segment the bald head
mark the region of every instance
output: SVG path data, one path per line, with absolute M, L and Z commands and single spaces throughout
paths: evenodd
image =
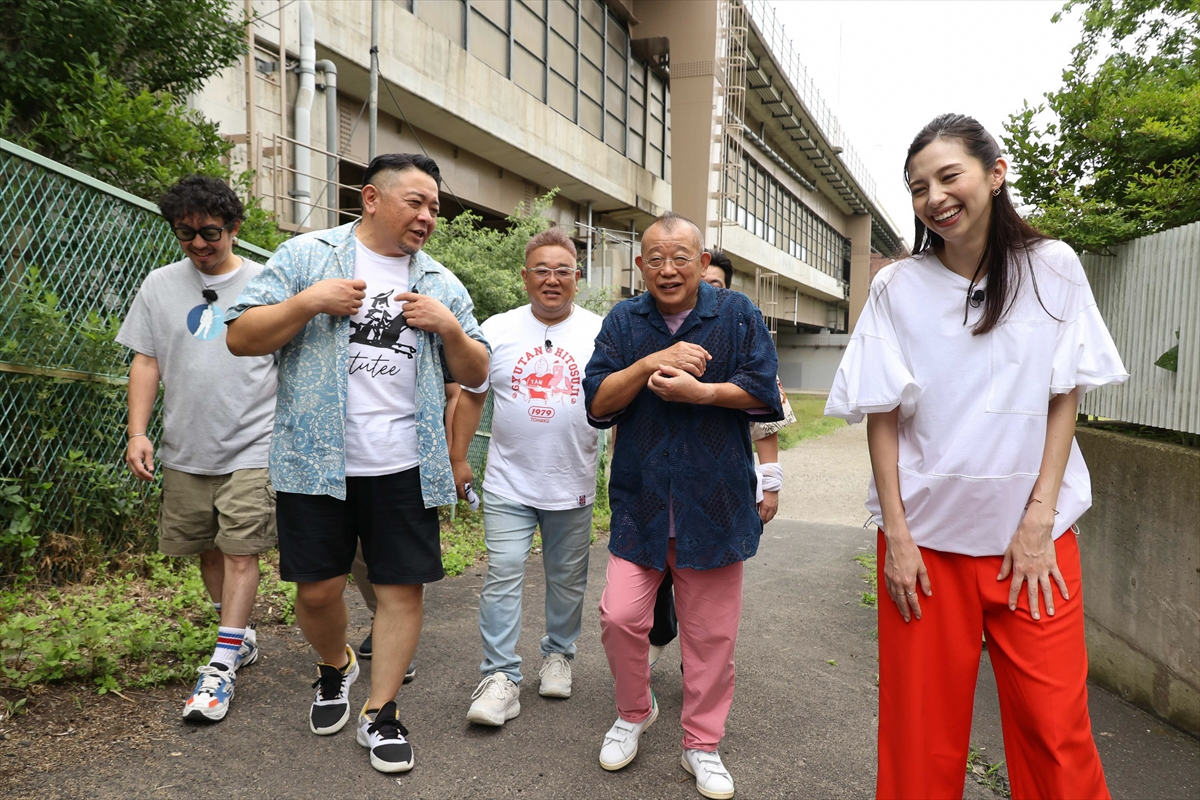
M 673 238 L 681 234 L 689 236 L 696 252 L 703 250 L 703 233 L 696 224 L 684 217 L 669 211 L 659 217 L 647 228 L 642 237 L 642 254 L 647 255 L 647 240 L 654 240 L 659 235 L 665 235 Z

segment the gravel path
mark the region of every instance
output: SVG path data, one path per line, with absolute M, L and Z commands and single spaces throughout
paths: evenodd
M 848 425 L 822 437 L 806 440 L 780 453 L 780 462 L 784 471 L 784 489 L 780 497 L 779 518 L 829 524 L 862 526 L 869 516 L 864 506 L 871 471 L 865 423 Z

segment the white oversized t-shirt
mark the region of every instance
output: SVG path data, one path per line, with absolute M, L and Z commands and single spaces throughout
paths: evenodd
M 550 327 L 537 320 L 528 305 L 488 318 L 480 327 L 492 350 L 488 383 L 465 390 L 481 393 L 492 387 L 494 400 L 491 435 L 483 489 L 487 493 L 542 510 L 563 510 L 591 505 L 595 496 L 598 431 L 588 424 L 582 388 L 584 369 L 591 357 L 603 318 L 576 305 L 567 319 Z
M 408 327 L 401 312 L 404 303 L 394 300 L 395 295 L 409 291 L 409 265 L 412 258 L 380 256 L 356 240 L 354 278 L 366 282 L 366 296 L 358 312 L 350 318 L 347 410 L 345 436 L 346 476 L 380 476 L 407 470 L 418 465 L 417 438 L 415 423 L 417 333 Z
M 969 281 L 946 268 L 931 252 L 883 268 L 872 283 L 868 299 L 834 380 L 824 413 L 858 423 L 867 414 L 899 409 L 899 483 L 908 527 L 917 545 L 940 551 L 975 556 L 1003 555 L 1016 531 L 1038 475 L 1045 445 L 1050 396 L 1124 381 L 1129 377 L 1097 308 L 1081 264 L 1069 246 L 1056 240 L 1038 244 L 1031 255 L 1036 291 L 1023 257 L 1020 290 L 1004 322 L 980 337 L 971 333 L 984 308 L 970 309 L 967 324 L 963 322 Z M 1063 534 L 1091 504 L 1090 477 L 1077 444 L 1073 441 L 1056 507 L 1054 538 Z M 876 526 L 883 522 L 873 476 L 866 505 Z

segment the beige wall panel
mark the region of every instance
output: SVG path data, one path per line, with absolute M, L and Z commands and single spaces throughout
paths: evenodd
M 870 248 L 871 220 L 870 215 L 851 216 L 848 234 L 851 241 L 850 302 L 849 332 L 852 332 L 866 302 L 870 282 L 871 252 Z

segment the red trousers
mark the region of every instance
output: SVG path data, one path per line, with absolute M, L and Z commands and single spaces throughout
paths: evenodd
M 919 595 L 923 618 L 906 624 L 886 590 L 883 577 L 886 545 L 882 531 L 878 537 L 879 581 L 879 711 L 877 799 L 963 798 L 975 690 L 984 632 L 998 687 L 1005 753 L 1013 800 L 1030 798 L 1105 799 L 1110 797 L 1093 737 L 1087 702 L 1087 670 L 1079 552 L 1075 534 L 1068 532 L 1055 541 L 1057 561 L 1071 597 L 1065 601 L 1054 586 L 1055 616 L 1048 616 L 1041 598 L 1041 620 L 1032 620 L 1025 585 L 1014 613 L 1007 607 L 1012 578 L 998 581 L 1002 557 L 972 557 L 920 548 L 934 595 Z

